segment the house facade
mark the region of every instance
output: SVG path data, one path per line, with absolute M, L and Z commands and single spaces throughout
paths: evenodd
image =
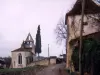
M 66 67 L 70 69 L 72 68 L 73 70 L 73 64 L 71 58 L 73 50 L 73 48 L 77 42 L 77 39 L 79 39 L 80 33 L 81 17 L 82 5 L 81 1 L 82 3 L 82 0 L 77 0 L 71 11 L 69 11 L 66 15 L 66 22 L 68 34 L 66 35 L 68 35 L 67 38 L 67 58 L 66 58 L 67 60 Z M 97 0 L 85 0 L 85 7 L 84 14 L 83 29 L 83 37 L 86 38 L 84 37 L 89 38 L 93 38 L 97 40 L 100 40 L 100 6 L 98 5 L 100 5 L 97 1 L 97 4 L 95 1 Z
M 33 61 L 35 56 L 35 48 L 34 41 L 30 33 L 29 33 L 25 41 L 23 41 L 21 47 L 12 51 L 11 53 L 12 55 L 12 68 L 21 68 L 25 67 Z

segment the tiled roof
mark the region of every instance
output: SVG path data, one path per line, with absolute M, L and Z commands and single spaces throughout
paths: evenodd
M 91 14 L 100 13 L 100 6 L 96 5 L 93 1 L 94 0 L 85 0 L 85 14 Z M 81 14 L 82 8 L 82 0 L 77 0 L 71 11 L 69 11 L 66 15 L 66 16 L 69 15 L 74 15 Z
M 11 52 L 16 52 L 20 51 L 31 52 L 32 48 L 19 48 L 14 50 Z

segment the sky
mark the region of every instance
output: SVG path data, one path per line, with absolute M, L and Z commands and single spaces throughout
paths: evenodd
M 25 40 L 29 32 L 30 32 L 35 42 L 35 38 L 37 30 L 38 25 L 40 25 L 41 29 L 42 51 L 41 55 L 43 56 L 47 56 L 48 54 L 48 43 L 49 45 L 50 55 L 53 56 L 58 56 L 62 53 L 62 49 L 65 53 L 63 45 L 58 45 L 56 42 L 56 35 L 54 31 L 56 27 L 57 23 L 58 25 L 59 20 L 61 17 L 65 17 L 65 15 L 72 7 L 76 0 L 0 0 L 0 56 L 4 57 L 5 56 L 11 56 L 11 51 L 16 49 L 20 47 L 23 40 Z

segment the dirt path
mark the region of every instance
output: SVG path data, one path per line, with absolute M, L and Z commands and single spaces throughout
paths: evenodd
M 59 64 L 50 66 L 47 68 L 46 68 L 43 70 L 37 73 L 36 75 L 61 75 L 60 71 L 61 72 L 62 71 L 60 70 L 65 68 L 65 64 L 63 63 L 64 64 Z

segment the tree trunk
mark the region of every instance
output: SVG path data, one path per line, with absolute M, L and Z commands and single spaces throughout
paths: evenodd
M 83 57 L 82 64 L 82 75 L 84 75 L 85 65 L 85 56 L 84 53 L 83 55 L 82 59 Z M 83 52 L 83 51 L 82 49 L 82 54 Z
M 94 66 L 93 62 L 93 58 L 91 56 L 91 75 L 93 75 L 93 68 Z
M 39 59 L 39 52 L 38 54 L 38 61 Z

